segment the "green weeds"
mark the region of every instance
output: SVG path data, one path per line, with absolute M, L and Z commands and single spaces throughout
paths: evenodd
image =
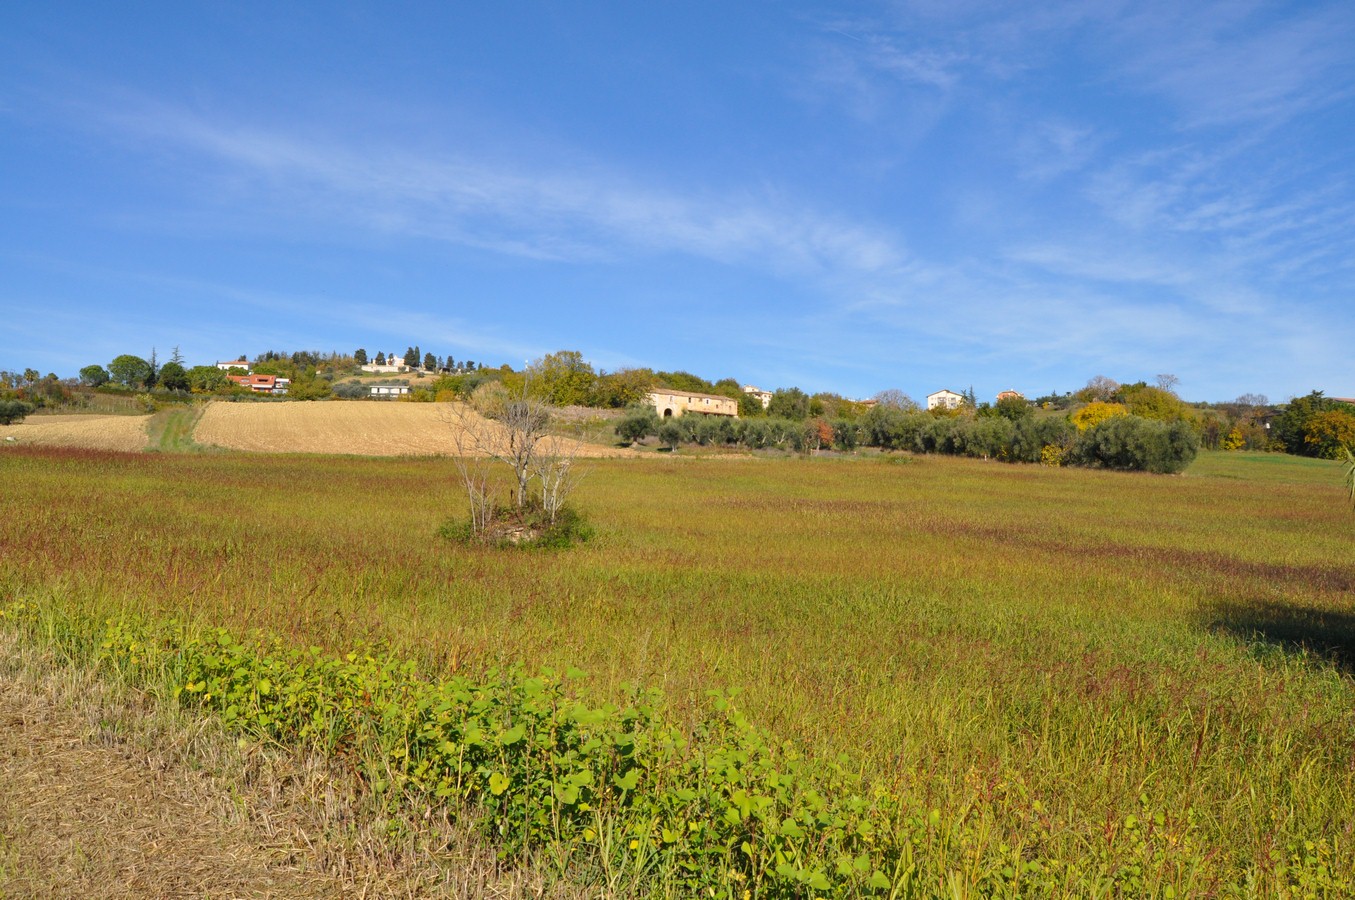
M 164 452 L 190 452 L 204 449 L 193 441 L 193 433 L 205 407 L 199 403 L 186 407 L 170 407 L 162 409 L 153 415 L 148 425 L 149 449 Z
M 595 531 L 582 512 L 571 506 L 565 505 L 552 517 L 538 504 L 529 504 L 521 508 L 514 506 L 496 506 L 490 512 L 487 525 L 477 530 L 470 519 L 450 519 L 438 529 L 437 534 L 448 541 L 464 546 L 485 546 L 529 550 L 563 550 L 585 542 L 594 536 Z
M 1034 897 L 1057 893 L 1170 896 L 1204 890 L 1202 836 L 1195 810 L 1155 809 L 1146 793 L 1135 811 L 1106 826 L 1105 842 L 1065 859 L 1056 852 L 1053 820 L 1038 800 L 1031 803 L 1019 845 L 985 843 L 980 822 L 921 808 L 914 798 L 875 789 L 847 767 L 848 759 L 810 759 L 750 723 L 726 694 L 712 690 L 706 713 L 691 730 L 669 720 L 659 693 L 634 689 L 625 703 L 589 706 L 568 688 L 581 672 L 527 674 L 517 667 L 486 672 L 481 678 L 425 679 L 414 664 L 369 649 L 331 658 L 317 648 L 290 648 L 275 639 L 243 642 L 222 628 L 197 634 L 174 624 L 144 626 L 118 619 L 97 628 L 20 602 L 0 612 L 0 621 L 62 651 L 69 659 L 213 715 L 241 735 L 349 760 L 370 790 L 394 812 L 403 804 L 442 804 L 469 818 L 505 858 L 541 857 L 554 860 L 563 876 L 629 872 L 633 889 L 724 896 L 941 897 L 972 888 L 985 896 Z M 1256 864 L 1268 869 L 1263 882 L 1255 872 L 1230 886 L 1246 892 L 1264 883 L 1294 896 L 1340 896 L 1355 888 L 1355 880 L 1337 870 L 1340 842 L 1324 837 L 1277 848 Z

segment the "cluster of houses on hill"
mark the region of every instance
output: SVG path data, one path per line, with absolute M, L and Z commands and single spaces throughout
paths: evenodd
M 966 399 L 965 395 L 946 389 L 927 395 L 926 400 L 926 408 L 930 410 L 939 408 L 944 409 L 958 409 L 965 403 Z M 996 400 L 1000 402 L 1008 399 L 1024 399 L 1024 395 L 1014 390 L 1005 390 L 996 394 Z
M 401 357 L 392 353 L 388 356 L 384 354 L 379 355 L 384 361 L 380 363 L 370 361 L 359 366 L 361 371 L 371 374 L 402 374 L 417 373 L 440 374 L 463 374 L 474 369 L 474 364 L 463 361 L 450 366 L 452 361 L 450 357 L 431 367 L 422 364 L 410 365 Z
M 278 395 L 287 395 L 291 382 L 289 378 L 279 376 L 251 373 L 249 361 L 241 359 L 232 361 L 217 361 L 216 367 L 228 373 L 226 377 L 231 381 L 256 393 Z M 381 384 L 369 386 L 369 397 L 376 399 L 393 399 L 410 394 L 412 389 L 407 383 Z M 231 374 L 231 370 L 239 370 L 244 374 Z
M 738 417 L 738 401 L 728 396 L 660 388 L 649 391 L 647 399 L 661 417 L 675 417 L 687 414 Z M 230 380 L 256 393 L 286 395 L 291 381 L 284 377 L 250 373 L 250 363 L 244 359 L 216 362 L 217 368 L 227 372 Z M 958 409 L 966 400 L 963 394 L 944 389 L 926 396 L 926 409 Z M 375 399 L 396 399 L 413 391 L 409 384 L 370 385 L 369 396 Z M 360 366 L 364 372 L 396 374 L 411 371 L 402 361 L 389 364 L 367 364 Z M 742 392 L 757 399 L 765 410 L 770 406 L 773 393 L 751 385 L 742 385 Z M 1024 397 L 1012 389 L 998 393 L 996 400 Z M 234 368 L 244 374 L 230 374 Z M 875 401 L 862 401 L 872 406 Z M 399 359 L 392 354 L 391 360 Z
M 731 397 L 687 391 L 680 391 L 664 388 L 657 388 L 649 392 L 648 401 L 662 417 L 673 417 L 688 414 L 696 414 L 738 417 L 738 402 Z M 964 394 L 944 389 L 928 395 L 926 399 L 927 409 L 958 409 L 966 402 Z M 742 391 L 760 401 L 763 408 L 767 409 L 770 405 L 773 394 L 751 385 L 743 385 Z M 1008 398 L 1024 399 L 1023 395 L 1013 390 L 1006 390 L 999 393 L 996 398 L 999 402 Z M 868 406 L 875 405 L 873 399 L 861 402 Z

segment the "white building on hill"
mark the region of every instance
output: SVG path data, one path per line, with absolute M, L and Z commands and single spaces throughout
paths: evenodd
M 944 389 L 927 395 L 926 402 L 928 410 L 937 408 L 956 409 L 963 405 L 965 399 L 963 395 L 947 389 Z
M 745 385 L 741 388 L 744 393 L 752 396 L 758 399 L 764 409 L 768 408 L 773 396 L 772 392 L 763 390 L 753 385 Z

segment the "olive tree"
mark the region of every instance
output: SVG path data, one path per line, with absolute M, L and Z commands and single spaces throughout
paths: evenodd
M 0 400 L 0 425 L 16 424 L 22 421 L 33 409 L 32 405 L 16 400 Z

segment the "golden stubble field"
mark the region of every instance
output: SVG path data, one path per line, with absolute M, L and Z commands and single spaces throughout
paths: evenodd
M 35 415 L 15 425 L 0 426 L 0 441 L 7 441 L 12 437 L 15 443 L 81 449 L 133 452 L 145 449 L 148 441 L 147 428 L 150 416 L 104 415 Z
M 194 440 L 199 444 L 246 451 L 398 456 L 452 455 L 498 438 L 502 430 L 461 404 L 350 402 L 319 403 L 209 403 L 194 431 Z M 630 456 L 632 451 L 568 440 L 564 445 L 579 456 L 592 457 Z M 458 446 L 457 430 L 473 429 L 477 438 Z

